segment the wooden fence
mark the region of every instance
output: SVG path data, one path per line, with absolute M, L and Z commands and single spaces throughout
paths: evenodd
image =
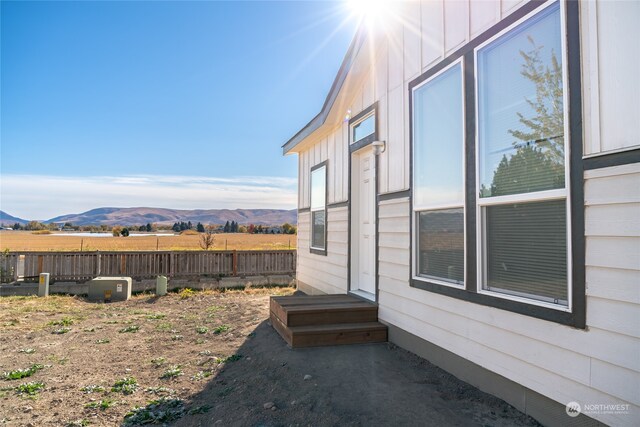
M 151 278 L 161 275 L 169 277 L 190 277 L 206 275 L 215 276 L 242 276 L 280 274 L 294 274 L 296 269 L 296 250 L 261 251 L 153 251 L 117 252 L 26 252 L 2 254 L 0 258 L 0 276 L 2 282 L 12 281 L 22 277 L 34 277 L 43 272 L 50 273 L 50 280 L 59 280 L 79 281 L 91 279 L 98 276 L 127 276 L 136 279 Z

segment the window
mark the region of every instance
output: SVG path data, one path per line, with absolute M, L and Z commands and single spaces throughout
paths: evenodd
M 560 6 L 556 3 L 499 37 L 476 50 L 477 66 L 476 74 L 477 84 L 478 221 L 479 263 L 479 288 L 484 291 L 528 299 L 561 307 L 568 307 L 567 220 L 567 191 L 565 185 L 566 168 L 563 57 Z
M 376 122 L 375 117 L 375 113 L 373 113 L 352 126 L 352 143 L 355 143 L 375 133 L 375 124 Z
M 410 83 L 412 187 L 411 198 L 411 286 L 464 300 L 581 328 L 585 327 L 585 279 L 584 212 L 580 70 L 579 5 L 575 2 L 528 2 Z
M 312 168 L 311 173 L 311 228 L 311 252 L 326 255 L 326 182 L 327 178 L 326 171 L 326 161 Z
M 413 96 L 413 140 L 414 148 L 413 201 L 414 219 L 417 230 L 415 274 L 418 278 L 424 278 L 450 285 L 462 286 L 464 282 L 464 197 L 463 148 L 464 138 L 462 76 L 462 62 L 459 61 L 414 89 Z

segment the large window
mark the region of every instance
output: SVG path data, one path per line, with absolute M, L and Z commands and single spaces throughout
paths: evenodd
M 476 50 L 478 157 L 478 238 L 480 253 L 478 269 L 480 290 L 529 299 L 564 307 L 568 305 L 567 242 L 567 192 L 565 186 L 566 162 L 563 55 L 560 7 L 558 2 Z
M 585 324 L 584 246 L 584 221 L 581 159 L 582 147 L 578 21 L 579 5 L 574 2 L 549 1 L 544 3 L 529 2 L 410 83 L 412 134 L 412 232 L 411 286 L 478 303 L 581 327 Z
M 444 284 L 462 286 L 464 282 L 464 201 L 463 148 L 464 138 L 462 76 L 462 63 L 459 61 L 414 89 L 413 98 L 414 124 L 413 133 L 414 155 L 413 198 L 414 220 L 417 228 L 416 255 L 417 277 L 438 281 Z
M 311 251 L 320 254 L 326 254 L 326 182 L 327 178 L 326 171 L 326 162 L 312 168 L 311 173 L 311 186 L 310 190 L 311 198 Z

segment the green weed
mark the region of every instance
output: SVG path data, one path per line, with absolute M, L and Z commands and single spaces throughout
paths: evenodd
M 97 385 L 89 385 L 81 388 L 80 390 L 86 393 L 103 392 L 106 390 L 103 386 Z
M 201 326 L 196 328 L 196 332 L 199 334 L 206 334 L 208 332 L 208 328 L 204 326 Z
M 85 408 L 105 410 L 115 405 L 116 401 L 109 399 L 104 399 L 102 400 L 85 404 Z
M 41 391 L 45 388 L 45 384 L 42 382 L 29 382 L 21 384 L 16 387 L 16 392 L 19 394 L 25 394 L 31 396 L 35 396 Z
M 176 378 L 179 376 L 183 375 L 183 373 L 180 365 L 176 365 L 168 369 L 162 374 L 160 378 L 163 379 L 171 379 Z
M 150 401 L 145 407 L 135 407 L 125 415 L 122 427 L 136 426 L 146 424 L 163 424 L 171 422 L 181 418 L 184 414 L 184 401 L 180 399 L 163 397 L 157 400 Z
M 120 333 L 134 333 L 138 332 L 139 328 L 139 326 L 135 325 L 131 325 L 119 330 Z
M 214 334 L 220 334 L 224 332 L 226 332 L 231 328 L 227 325 L 223 325 L 217 326 L 213 331 Z
M 105 344 L 110 343 L 110 340 L 108 339 L 98 339 L 94 342 L 97 344 Z
M 45 366 L 38 364 L 32 364 L 29 368 L 23 369 L 19 369 L 3 373 L 3 378 L 6 380 L 16 380 L 32 376 L 34 374 L 39 370 L 43 369 Z
M 126 395 L 133 394 L 137 390 L 138 386 L 137 380 L 132 377 L 127 377 L 117 380 L 111 390 L 111 391 L 116 392 L 121 392 Z
M 159 357 L 157 358 L 150 359 L 153 366 L 157 368 L 161 366 L 166 363 L 166 358 L 164 357 Z
M 71 331 L 71 328 L 65 327 L 61 327 L 63 328 L 56 329 L 51 332 L 52 334 L 56 334 L 59 335 L 67 333 Z

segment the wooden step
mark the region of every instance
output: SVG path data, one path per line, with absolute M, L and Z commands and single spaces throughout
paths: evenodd
M 377 321 L 377 305 L 348 295 L 323 295 L 321 296 L 298 296 L 272 297 L 270 301 L 270 317 L 272 325 L 292 348 L 302 347 L 381 342 L 387 341 L 387 327 Z
M 373 304 L 362 301 L 352 301 L 350 302 L 332 304 L 328 303 L 322 304 L 305 304 L 285 306 L 277 305 L 271 311 L 287 326 L 297 326 L 327 324 L 373 322 L 377 321 L 377 307 Z
M 350 323 L 313 325 L 297 326 L 287 327 L 276 317 L 272 314 L 271 319 L 272 325 L 292 348 L 339 345 L 370 343 L 387 342 L 387 327 L 379 322 Z

